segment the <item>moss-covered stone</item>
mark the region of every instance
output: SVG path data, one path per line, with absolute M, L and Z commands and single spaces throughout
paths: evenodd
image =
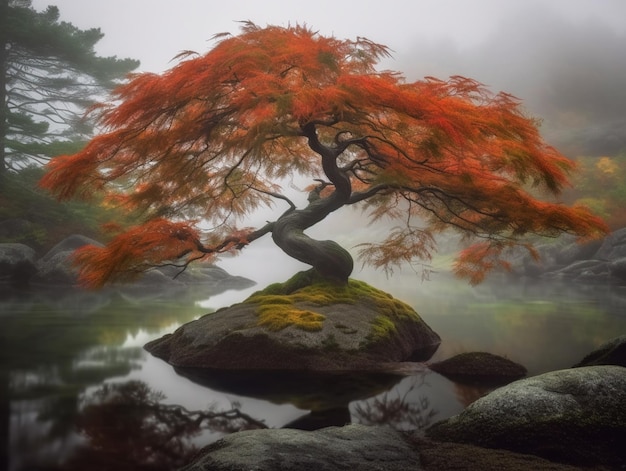
M 287 303 L 277 303 L 273 304 L 263 304 L 258 307 L 258 325 L 266 327 L 269 331 L 279 331 L 291 325 L 294 325 L 303 330 L 308 331 L 319 331 L 326 316 L 312 311 L 298 309 Z
M 334 284 L 318 277 L 312 272 L 302 272 L 283 283 L 277 283 L 253 294 L 245 301 L 206 315 L 177 329 L 174 333 L 149 343 L 145 347 L 152 353 L 178 367 L 205 368 L 228 370 L 337 371 L 354 371 L 375 370 L 383 364 L 404 361 L 423 361 L 430 358 L 440 343 L 440 338 L 410 306 L 360 281 L 352 280 L 342 284 Z
M 335 304 L 354 304 L 358 302 L 372 302 L 381 314 L 372 324 L 372 341 L 387 337 L 396 331 L 394 320 L 404 319 L 419 319 L 417 313 L 408 305 L 396 299 L 392 296 L 361 281 L 350 279 L 347 284 L 337 284 L 319 276 L 312 270 L 298 273 L 284 283 L 275 283 L 251 295 L 244 303 L 257 304 L 258 324 L 275 332 L 292 325 L 303 330 L 310 331 L 320 330 L 325 316 L 315 311 L 315 306 L 329 306 Z M 295 306 L 304 303 L 312 308 L 304 310 Z

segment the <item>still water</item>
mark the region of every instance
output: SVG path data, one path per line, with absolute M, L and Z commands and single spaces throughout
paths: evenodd
M 227 292 L 208 298 L 198 291 L 174 298 L 170 296 L 135 297 L 98 293 L 58 293 L 0 300 L 0 470 L 98 470 L 175 469 L 189 460 L 199 448 L 236 429 L 295 427 L 309 429 L 331 424 L 358 423 L 385 423 L 400 429 L 420 429 L 457 413 L 489 389 L 485 386 L 457 384 L 419 366 L 407 377 L 300 378 L 295 385 L 281 382 L 284 378 L 261 377 L 248 384 L 234 381 L 231 388 L 212 389 L 178 375 L 170 366 L 141 349 L 146 342 L 174 330 L 179 325 L 222 306 L 242 300 L 256 288 Z M 398 274 L 392 278 L 367 273 L 359 277 L 411 304 L 444 340 L 432 360 L 440 360 L 466 351 L 487 351 L 524 364 L 531 375 L 571 366 L 604 341 L 626 332 L 626 290 L 617 287 L 496 281 L 473 287 L 442 275 L 423 282 L 412 273 Z

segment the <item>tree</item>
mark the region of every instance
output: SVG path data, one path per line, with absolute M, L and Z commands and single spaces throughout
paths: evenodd
M 31 0 L 0 0 L 0 96 L 2 105 L 0 112 L 0 178 L 10 171 L 18 170 L 28 164 L 39 163 L 54 155 L 77 151 L 91 134 L 92 126 L 82 118 L 85 110 L 97 100 L 102 100 L 107 92 L 119 84 L 120 80 L 140 64 L 135 60 L 96 56 L 94 45 L 104 36 L 98 28 L 81 30 L 69 23 L 59 21 L 59 8 L 50 5 L 44 12 L 37 12 L 31 6 Z
M 239 36 L 217 35 L 214 48 L 201 57 L 186 52 L 181 63 L 161 75 L 143 73 L 116 90 L 113 102 L 101 107 L 100 121 L 106 130 L 77 154 L 54 158 L 40 184 L 62 198 L 88 196 L 93 190 L 106 191 L 112 202 L 145 212 L 145 222 L 116 236 L 105 248 L 87 247 L 76 253 L 83 281 L 93 286 L 143 271 L 156 264 L 172 261 L 185 268 L 190 262 L 240 249 L 269 233 L 277 245 L 290 256 L 313 267 L 319 275 L 344 284 L 354 268 L 350 253 L 333 241 L 315 241 L 303 232 L 343 206 L 362 205 L 373 221 L 400 220 L 384 242 L 362 245 L 361 256 L 376 267 L 390 267 L 418 258 L 428 258 L 435 247 L 434 235 L 449 227 L 480 242 L 461 253 L 455 272 L 478 283 L 487 271 L 500 265 L 503 252 L 519 243 L 533 249 L 519 237 L 530 234 L 554 236 L 566 231 L 586 239 L 607 230 L 602 221 L 583 208 L 540 200 L 529 191 L 560 195 L 573 164 L 542 141 L 535 121 L 524 116 L 516 99 L 506 93 L 492 94 L 480 84 L 462 76 L 443 81 L 431 78 L 408 84 L 399 73 L 376 71 L 377 61 L 389 54 L 387 48 L 363 38 L 343 40 L 322 36 L 304 26 L 262 28 L 245 22 Z M 287 210 L 260 228 L 240 228 L 241 221 L 260 206 L 286 202 Z M 296 174 L 312 180 L 307 206 L 298 208 L 279 184 Z M 209 220 L 213 229 L 202 232 L 198 227 Z

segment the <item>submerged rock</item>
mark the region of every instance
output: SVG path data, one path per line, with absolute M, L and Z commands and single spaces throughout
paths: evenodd
M 408 360 L 424 360 L 430 358 L 440 343 L 440 339 L 410 306 L 362 282 L 350 280 L 347 287 L 310 279 L 310 272 L 302 272 L 284 284 L 276 284 L 254 294 L 244 302 L 221 310 L 184 325 L 174 332 L 149 343 L 145 347 L 148 351 L 177 367 L 204 368 L 230 370 L 351 371 L 376 369 L 379 364 Z
M 626 450 L 623 446 L 623 437 L 626 430 L 626 368 L 618 366 L 593 366 L 550 372 L 534 377 L 520 380 L 496 390 L 473 403 L 460 414 L 437 424 L 427 430 L 427 435 L 434 440 L 472 444 L 484 447 L 502 449 L 539 456 L 555 461 L 586 466 L 600 465 L 609 466 L 618 466 L 626 464 Z

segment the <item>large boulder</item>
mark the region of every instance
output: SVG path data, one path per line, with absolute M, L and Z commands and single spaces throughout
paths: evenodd
M 339 469 L 366 471 L 392 470 L 397 471 L 414 471 L 422 469 L 418 454 L 399 432 L 387 427 L 371 427 L 360 425 L 351 425 L 344 427 L 331 427 L 312 432 L 291 429 L 271 430 L 256 430 L 240 432 L 230 435 L 203 449 L 193 462 L 181 469 L 181 471 L 245 471 L 249 470 L 262 471 L 335 471 Z
M 486 449 L 469 445 L 436 442 L 406 435 L 385 426 L 369 426 L 354 424 L 341 427 L 330 427 L 310 432 L 292 429 L 254 430 L 234 433 L 202 449 L 181 471 L 334 471 L 339 470 L 380 471 L 384 470 L 403 471 L 438 471 L 445 470 L 466 471 L 487 470 L 510 471 L 575 471 L 581 468 L 552 462 L 538 457 L 499 450 Z
M 626 368 L 618 366 L 591 366 L 546 373 L 535 377 L 520 380 L 496 390 L 473 403 L 459 415 L 438 423 L 427 430 L 427 435 L 434 440 L 464 443 L 531 454 L 555 461 L 585 466 L 623 466 L 626 462 L 626 450 L 623 439 L 626 428 Z
M 173 333 L 151 342 L 144 346 L 148 351 L 177 367 L 229 370 L 351 371 L 376 369 L 381 363 L 428 359 L 439 345 L 440 339 L 411 307 L 362 282 L 351 280 L 346 287 L 310 280 L 310 272 L 302 272 L 283 284 L 276 284 L 254 294 L 243 302 L 207 315 L 182 326 Z

